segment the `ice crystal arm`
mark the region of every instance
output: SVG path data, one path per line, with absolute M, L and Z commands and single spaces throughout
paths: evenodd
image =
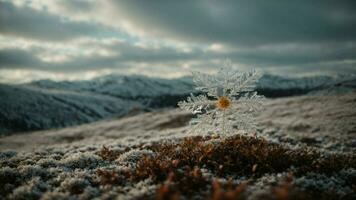
M 220 87 L 221 83 L 213 76 L 206 74 L 198 72 L 192 72 L 193 76 L 193 81 L 196 86 L 196 89 L 205 93 L 206 93 L 210 96 L 217 96 L 217 89 Z
M 238 76 L 235 80 L 235 84 L 236 85 L 232 86 L 232 90 L 230 94 L 231 96 L 235 95 L 239 95 L 242 92 L 249 92 L 254 91 L 256 84 L 256 82 L 260 79 L 261 75 L 260 73 L 255 70 L 253 70 L 246 73 L 240 73 L 239 78 Z
M 208 100 L 208 98 L 204 95 L 195 96 L 192 94 L 188 97 L 186 101 L 180 101 L 178 104 L 178 106 L 182 109 L 192 112 L 194 114 L 198 114 L 206 110 L 208 110 L 212 103 L 212 102 Z
M 216 75 L 210 75 L 198 72 L 193 72 L 193 80 L 196 86 L 196 89 L 202 91 L 206 93 L 210 96 L 216 97 L 223 96 L 230 96 L 237 95 L 242 92 L 248 92 L 253 91 L 255 87 L 255 83 L 257 82 L 260 77 L 260 73 L 254 70 L 247 72 L 241 72 L 237 70 L 233 70 L 232 67 L 228 67 L 224 68 L 221 68 Z
M 263 102 L 265 98 L 266 97 L 257 94 L 257 92 L 254 92 L 250 93 L 252 94 L 248 93 L 239 98 L 233 105 L 234 105 L 234 109 L 243 110 L 244 110 L 247 112 L 251 112 L 251 111 L 255 112 L 259 111 L 263 109 Z

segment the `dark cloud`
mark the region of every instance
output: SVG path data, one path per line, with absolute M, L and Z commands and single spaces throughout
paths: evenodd
M 233 61 L 240 62 L 253 65 L 264 66 L 283 66 L 294 65 L 302 67 L 307 64 L 317 63 L 322 62 L 327 62 L 347 60 L 355 60 L 356 50 L 356 42 L 354 43 L 341 43 L 313 44 L 299 43 L 287 45 L 274 45 L 268 46 L 261 48 L 243 48 L 242 50 L 228 53 L 224 56 L 230 57 Z
M 0 1 L 0 36 L 13 39 L 24 38 L 29 41 L 36 40 L 37 44 L 24 49 L 13 45 L 0 47 L 0 69 L 32 69 L 59 72 L 78 72 L 88 70 L 111 69 L 132 69 L 143 63 L 146 67 L 146 71 L 164 66 L 166 72 L 170 69 L 177 71 L 185 63 L 190 65 L 191 69 L 212 69 L 218 66 L 217 61 L 229 58 L 234 62 L 242 65 L 287 72 L 309 72 L 313 71 L 328 72 L 356 72 L 356 1 L 350 0 L 337 1 L 327 0 L 303 0 L 295 1 L 275 0 L 271 1 L 259 0 L 199 0 L 193 1 L 189 0 L 169 1 L 165 0 L 147 1 L 130 0 L 106 1 L 110 8 L 107 12 L 112 12 L 93 22 L 96 9 L 105 7 L 96 7 L 102 1 L 60 1 L 59 9 L 55 12 L 50 9 L 35 9 L 28 6 L 16 6 L 9 2 Z M 61 44 L 70 47 L 75 46 L 73 54 L 65 53 L 68 58 L 61 61 L 44 61 L 43 55 L 61 55 L 66 49 L 60 46 L 60 49 L 52 48 L 50 44 Z M 80 14 L 82 21 L 75 21 L 69 17 L 74 13 Z M 133 26 L 120 29 L 120 21 L 124 21 Z M 212 44 L 222 45 L 222 49 L 211 49 Z M 135 30 L 146 33 L 142 36 L 137 36 Z M 90 36 L 89 41 L 83 42 L 78 40 Z M 45 41 L 50 43 L 41 46 L 37 41 Z M 91 50 L 89 55 L 81 52 Z M 100 39 L 113 39 L 108 42 Z
M 312 1 L 308 0 L 291 1 L 279 0 L 268 1 L 262 0 L 225 0 L 217 1 L 209 0 L 187 1 L 170 1 L 162 0 L 152 1 L 125 0 L 121 1 L 115 1 L 119 13 L 131 21 L 138 26 L 154 35 L 169 37 L 174 37 L 186 41 L 208 43 L 219 42 L 231 45 L 257 45 L 281 43 L 308 42 L 356 41 L 356 1 L 350 0 L 339 1 L 325 0 Z
M 60 6 L 62 6 L 66 9 L 73 12 L 84 12 L 91 11 L 96 9 L 95 6 L 92 1 L 74 0 L 71 0 L 67 1 L 62 1 Z
M 0 69 L 5 68 L 32 68 L 36 66 L 38 67 L 42 65 L 41 61 L 32 54 L 31 51 L 21 50 L 22 49 L 17 49 L 11 48 L 13 49 L 0 49 Z
M 63 17 L 57 16 L 43 10 L 39 10 L 33 9 L 27 6 L 16 6 L 8 2 L 0 2 L 0 34 L 8 35 L 32 39 L 56 41 L 71 40 L 84 36 L 99 37 L 103 37 L 115 32 L 113 29 L 97 24 L 71 21 Z
M 93 50 L 94 54 L 90 55 L 75 55 L 70 57 L 69 60 L 65 60 L 60 62 L 45 62 L 39 58 L 42 54 L 50 50 L 45 48 L 30 48 L 26 50 L 14 48 L 8 49 L 0 49 L 0 68 L 32 69 L 51 71 L 72 71 L 91 70 L 101 68 L 121 68 L 131 66 L 127 63 L 145 63 L 153 65 L 158 63 L 162 63 L 193 60 L 201 56 L 202 52 L 197 50 L 194 52 L 186 53 L 177 51 L 177 49 L 168 47 L 156 48 L 157 49 L 139 47 L 126 42 L 123 42 L 111 44 L 103 44 L 99 43 L 92 43 L 88 46 L 94 46 Z M 99 52 L 101 50 L 105 50 L 112 53 L 113 55 L 106 55 L 95 54 L 95 52 Z
M 111 55 L 102 55 L 98 54 L 86 55 L 73 55 L 67 60 L 60 62 L 45 62 L 40 59 L 41 55 L 49 50 L 45 48 L 31 48 L 26 50 L 18 49 L 6 49 L 0 50 L 0 68 L 34 69 L 58 72 L 81 71 L 108 68 L 114 69 L 115 68 L 120 69 L 130 67 L 135 67 L 136 64 L 144 63 L 150 66 L 162 65 L 170 67 L 175 67 L 184 63 L 198 61 L 203 64 L 205 68 L 210 69 L 217 67 L 212 61 L 226 58 L 230 58 L 234 62 L 259 68 L 266 69 L 270 67 L 279 68 L 289 67 L 300 68 L 302 71 L 308 68 L 308 70 L 314 69 L 323 70 L 322 66 L 335 67 L 334 71 L 342 71 L 346 68 L 352 71 L 350 62 L 340 62 L 343 61 L 354 60 L 354 54 L 351 52 L 356 52 L 356 43 L 348 46 L 334 44 L 332 49 L 317 45 L 294 45 L 281 47 L 279 46 L 274 46 L 256 49 L 257 48 L 247 48 L 236 51 L 219 53 L 200 50 L 202 49 L 192 49 L 188 52 L 183 52 L 171 47 L 147 48 L 140 47 L 126 42 L 107 44 L 92 42 L 86 45 L 87 48 L 94 47 L 93 52 L 98 52 L 102 49 L 113 54 Z

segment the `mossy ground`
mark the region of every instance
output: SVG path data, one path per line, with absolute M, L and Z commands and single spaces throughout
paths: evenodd
M 290 149 L 277 144 L 270 143 L 263 139 L 259 138 L 243 136 L 236 136 L 224 139 L 208 137 L 189 137 L 179 141 L 154 144 L 144 147 L 151 150 L 155 153 L 149 156 L 144 156 L 138 161 L 135 169 L 118 173 L 111 171 L 97 171 L 102 184 L 124 184 L 125 180 L 134 183 L 148 178 L 158 185 L 155 193 L 144 196 L 140 199 L 188 199 L 192 198 L 209 199 L 247 199 L 249 195 L 245 191 L 260 178 L 267 174 L 284 174 L 279 182 L 270 185 L 270 194 L 267 198 L 278 199 L 306 199 L 323 198 L 328 199 L 351 198 L 355 197 L 355 189 L 356 177 L 350 177 L 346 182 L 353 190 L 351 194 L 338 195 L 329 190 L 317 191 L 313 188 L 309 189 L 295 187 L 292 180 L 296 177 L 301 177 L 311 173 L 321 174 L 331 176 L 341 170 L 351 168 L 356 169 L 356 155 L 344 154 L 323 154 L 311 149 Z M 111 160 L 111 155 L 102 154 L 102 159 Z M 109 151 L 104 147 L 102 151 Z M 218 181 L 221 179 L 226 181 Z
M 21 155 L 9 152 L 1 154 L 0 171 L 0 192 L 1 198 L 8 199 L 107 199 L 125 198 L 132 199 L 241 199 L 355 199 L 356 189 L 356 155 L 351 153 L 330 153 L 309 148 L 292 148 L 285 145 L 270 142 L 262 138 L 238 135 L 225 138 L 206 136 L 187 137 L 179 139 L 161 141 L 118 148 L 109 147 L 77 149 L 65 152 L 57 151 L 39 152 Z

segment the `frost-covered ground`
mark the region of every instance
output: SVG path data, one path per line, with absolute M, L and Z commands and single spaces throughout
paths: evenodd
M 142 158 L 153 158 L 160 155 L 155 150 L 164 148 L 156 146 L 164 143 L 177 142 L 184 138 L 190 137 L 186 132 L 191 115 L 175 109 L 167 109 L 124 118 L 107 120 L 63 129 L 14 135 L 0 138 L 0 199 L 136 199 L 165 198 L 169 189 L 168 184 L 176 184 L 184 189 L 172 193 L 174 198 L 204 198 L 210 194 L 211 199 L 218 199 L 219 184 L 224 185 L 228 180 L 236 186 L 230 193 L 238 194 L 247 199 L 283 199 L 294 193 L 300 194 L 306 192 L 304 198 L 313 197 L 336 199 L 355 199 L 356 167 L 355 151 L 356 147 L 356 92 L 335 96 L 305 96 L 275 99 L 265 101 L 265 109 L 258 117 L 261 127 L 257 134 L 258 138 L 266 138 L 267 144 L 262 149 L 271 145 L 271 152 L 266 150 L 264 158 L 268 158 L 275 153 L 275 149 L 283 148 L 284 155 L 295 152 L 296 159 L 309 158 L 312 166 L 324 166 L 325 162 L 330 162 L 330 169 L 325 170 L 317 168 L 306 172 L 309 166 L 296 166 L 292 165 L 274 169 L 259 163 L 259 157 L 250 157 L 260 164 L 252 166 L 251 173 L 241 174 L 241 171 L 220 173 L 208 164 L 199 165 L 199 169 L 191 170 L 193 181 L 200 180 L 197 184 L 209 182 L 205 185 L 200 185 L 192 195 L 184 193 L 189 190 L 179 185 L 179 181 L 169 175 L 162 175 L 165 181 L 152 177 L 150 165 L 146 169 L 138 166 L 145 162 L 152 163 Z M 209 138 L 204 143 L 224 144 L 223 138 Z M 342 162 L 337 161 L 345 156 L 352 156 Z M 173 164 L 179 166 L 179 160 L 172 160 Z M 142 175 L 147 169 L 150 173 Z M 244 148 L 236 152 L 245 152 Z M 251 163 L 245 160 L 241 163 Z M 245 151 L 252 151 L 248 147 Z M 137 173 L 137 168 L 142 171 Z M 274 144 L 280 145 L 274 148 Z M 221 163 L 222 169 L 225 163 Z M 304 154 L 299 152 L 309 152 Z

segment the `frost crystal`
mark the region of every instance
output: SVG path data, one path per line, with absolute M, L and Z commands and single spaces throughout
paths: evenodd
M 200 91 L 201 95 L 195 96 L 193 94 L 184 101 L 178 103 L 179 107 L 185 110 L 192 112 L 196 117 L 190 122 L 193 127 L 189 130 L 194 133 L 232 134 L 236 131 L 250 132 L 256 130 L 256 122 L 254 119 L 256 112 L 261 110 L 263 97 L 254 92 L 255 84 L 261 75 L 254 70 L 247 72 L 243 72 L 233 69 L 231 62 L 227 61 L 223 67 L 214 75 L 210 75 L 198 72 L 193 72 L 193 80 L 196 86 L 196 89 Z

